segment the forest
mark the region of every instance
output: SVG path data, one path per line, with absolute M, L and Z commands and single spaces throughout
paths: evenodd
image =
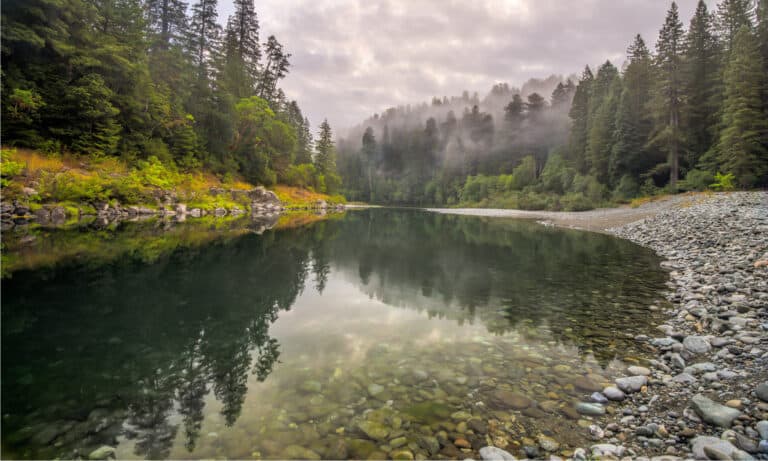
M 465 92 L 459 97 L 434 97 L 430 103 L 390 108 L 355 127 L 338 144 L 338 165 L 347 198 L 385 204 L 468 206 L 533 209 L 581 210 L 655 194 L 707 189 L 724 190 L 757 188 L 768 186 L 768 0 L 724 0 L 712 11 L 700 0 L 686 30 L 675 2 L 670 5 L 653 52 L 639 34 L 632 39 L 622 68 L 608 61 L 594 68 L 586 67 L 579 77 L 552 76 L 545 80 L 532 79 L 520 88 L 497 83 L 484 98 Z
M 116 157 L 130 165 L 155 160 L 171 171 L 210 171 L 222 178 L 235 178 L 269 186 L 279 182 L 335 194 L 341 183 L 335 167 L 334 143 L 330 126 L 325 120 L 320 126 L 317 142 L 313 140 L 312 127 L 295 100 L 289 102 L 279 83 L 289 72 L 291 55 L 273 35 L 261 42 L 260 27 L 253 0 L 234 0 L 234 12 L 222 28 L 218 22 L 217 0 L 196 0 L 190 5 L 181 0 L 11 0 L 2 2 L 2 141 L 5 146 L 29 148 L 55 156 L 64 154 L 89 159 Z

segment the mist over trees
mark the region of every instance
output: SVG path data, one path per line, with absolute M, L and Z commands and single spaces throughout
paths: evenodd
M 460 204 L 522 208 L 585 209 L 605 203 L 665 191 L 762 187 L 768 183 L 768 1 L 761 0 L 754 6 L 750 0 L 723 0 L 712 13 L 701 0 L 686 30 L 675 3 L 670 4 L 653 52 L 639 34 L 631 40 L 623 67 L 607 61 L 596 67 L 587 66 L 579 77 L 532 79 L 519 90 L 504 83 L 496 85 L 481 99 L 478 93 L 434 99 L 429 103 L 391 108 L 364 121 L 339 142 L 339 169 L 348 199 L 419 205 L 449 205 Z
M 130 162 L 157 156 L 166 166 L 188 170 L 205 167 L 221 175 L 238 174 L 248 180 L 262 184 L 289 182 L 300 171 L 312 184 L 338 186 L 339 180 L 334 170 L 324 167 L 322 175 L 314 164 L 312 129 L 296 101 L 289 101 L 278 84 L 290 71 L 290 55 L 274 35 L 263 39 L 253 0 L 234 0 L 234 12 L 222 28 L 218 21 L 217 0 L 193 0 L 190 4 L 180 0 L 10 0 L 3 3 L 2 22 L 2 136 L 4 145 L 28 147 L 51 153 L 69 152 L 89 156 L 118 156 Z

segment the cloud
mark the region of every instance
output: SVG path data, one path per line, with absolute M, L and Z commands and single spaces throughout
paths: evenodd
M 636 33 L 641 33 L 651 47 L 654 43 L 670 3 L 662 0 L 579 0 L 572 2 L 556 0 L 316 0 L 260 0 L 255 4 L 260 18 L 262 39 L 273 33 L 292 54 L 290 75 L 281 84 L 290 98 L 296 99 L 315 127 L 325 118 L 338 130 L 354 125 L 366 117 L 396 105 L 423 102 L 434 96 L 457 95 L 466 90 L 484 95 L 495 82 L 506 82 L 518 87 L 530 77 L 544 77 L 551 74 L 579 74 L 586 64 L 595 66 L 610 58 L 618 67 L 623 62 L 626 48 Z M 697 0 L 679 0 L 682 21 L 687 25 Z M 230 0 L 222 0 L 219 9 L 222 24 L 233 10 Z

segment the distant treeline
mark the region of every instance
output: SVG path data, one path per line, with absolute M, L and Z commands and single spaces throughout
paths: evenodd
M 712 14 L 701 0 L 686 32 L 680 20 L 676 4 L 672 2 L 653 54 L 638 34 L 628 48 L 628 59 L 621 71 L 608 61 L 593 71 L 587 66 L 578 80 L 554 77 L 519 90 L 503 84 L 495 86 L 485 99 L 465 93 L 462 97 L 434 98 L 431 104 L 390 109 L 365 121 L 339 144 L 339 168 L 348 198 L 375 202 L 423 205 L 447 205 L 462 204 L 529 208 L 586 209 L 614 199 L 619 201 L 663 191 L 762 187 L 768 184 L 768 0 L 723 0 Z M 543 95 L 548 88 L 551 93 L 548 102 Z
M 2 3 L 2 142 L 7 145 L 29 147 L 52 153 L 70 152 L 90 156 L 120 156 L 129 161 L 158 157 L 165 165 L 188 170 L 206 167 L 222 175 L 233 174 L 260 184 L 287 182 L 332 192 L 339 187 L 330 126 L 324 121 L 315 150 L 309 122 L 295 101 L 288 101 L 278 84 L 289 73 L 290 55 L 273 35 L 260 43 L 260 27 L 252 0 L 234 0 L 234 12 L 223 29 L 217 22 L 217 0 L 195 0 L 191 7 L 181 0 L 9 0 Z

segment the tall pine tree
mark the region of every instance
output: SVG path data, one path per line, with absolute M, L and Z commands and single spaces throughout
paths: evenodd
M 586 173 L 586 156 L 590 100 L 594 77 L 588 65 L 582 75 L 576 88 L 569 115 L 572 120 L 572 124 L 569 141 L 568 158 L 577 170 L 583 173 Z
M 720 97 L 720 47 L 715 32 L 714 18 L 708 11 L 704 1 L 700 0 L 697 6 L 685 39 L 683 76 L 685 81 L 685 93 L 687 100 L 683 115 L 687 133 L 686 166 L 689 170 L 695 167 L 701 157 L 712 145 L 714 126 L 717 122 L 717 115 Z
M 624 175 L 628 174 L 636 178 L 653 166 L 656 162 L 646 145 L 652 126 L 652 122 L 646 109 L 650 94 L 652 78 L 652 60 L 648 49 L 642 37 L 638 34 L 628 49 L 629 63 L 624 71 L 623 88 L 617 111 L 615 142 L 611 153 L 610 174 L 615 182 Z
M 681 148 L 683 144 L 683 135 L 680 124 L 683 99 L 682 57 L 684 33 L 677 6 L 674 1 L 667 13 L 665 23 L 660 31 L 656 46 L 657 53 L 655 67 L 656 78 L 652 97 L 651 110 L 654 117 L 654 125 L 651 143 L 660 147 L 667 156 L 666 166 L 669 171 L 669 187 L 676 192 L 679 173 L 679 157 Z
M 768 120 L 762 106 L 761 91 L 766 86 L 767 80 L 757 39 L 748 26 L 744 25 L 737 33 L 725 67 L 724 76 L 725 91 L 719 140 L 714 148 L 720 172 L 733 174 L 741 187 L 749 187 L 768 184 Z

